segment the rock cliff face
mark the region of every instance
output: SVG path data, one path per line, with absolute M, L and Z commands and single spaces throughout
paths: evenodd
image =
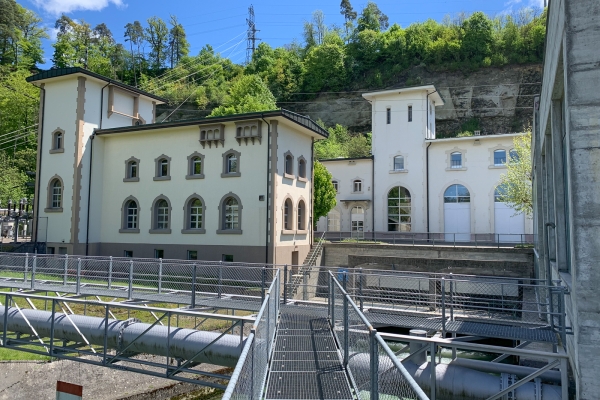
M 472 119 L 478 120 L 482 134 L 519 132 L 532 122 L 533 110 L 533 95 L 540 93 L 542 65 L 520 65 L 500 68 L 488 68 L 467 74 L 460 72 L 430 72 L 422 67 L 418 67 L 399 77 L 397 83 L 385 89 L 422 84 L 434 84 L 440 93 L 445 103 L 443 107 L 436 107 L 436 123 L 437 137 L 452 137 L 461 131 L 461 125 Z M 281 107 L 309 116 L 315 120 L 320 119 L 328 126 L 338 123 L 350 127 L 351 131 L 364 132 L 371 130 L 371 108 L 369 103 L 363 99 L 360 92 L 339 94 L 321 94 L 309 101 L 305 99 L 296 103 L 282 103 Z
M 431 72 L 423 67 L 417 67 L 397 77 L 397 83 L 381 90 L 423 84 L 434 84 L 445 102 L 444 106 L 436 108 L 436 133 L 438 138 L 455 136 L 460 131 L 463 124 L 473 119 L 478 121 L 482 134 L 521 132 L 531 123 L 533 114 L 533 96 L 541 91 L 542 65 L 517 65 L 500 68 L 485 68 L 468 74 L 460 71 L 450 72 Z M 318 94 L 313 97 L 300 94 L 293 102 L 282 102 L 278 106 L 301 114 L 308 115 L 315 120 L 321 119 L 328 127 L 338 123 L 347 126 L 354 132 L 367 132 L 371 130 L 371 105 L 360 95 L 363 90 L 338 94 Z M 199 111 L 194 104 L 185 104 L 172 114 L 168 120 L 175 120 L 206 117 L 211 111 Z M 157 120 L 160 121 L 171 113 L 175 106 L 171 105 L 158 106 Z

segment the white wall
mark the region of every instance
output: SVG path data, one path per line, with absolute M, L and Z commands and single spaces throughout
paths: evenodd
M 445 190 L 452 184 L 460 184 L 466 187 L 471 195 L 471 233 L 494 233 L 494 192 L 500 180 L 500 175 L 506 173 L 506 166 L 499 167 L 494 165 L 493 151 L 497 149 L 505 149 L 508 158 L 510 149 L 514 149 L 513 140 L 519 134 L 511 134 L 447 139 L 438 139 L 431 142 L 429 157 L 430 165 L 430 232 L 444 232 L 444 211 L 443 195 Z M 450 168 L 449 153 L 459 151 L 463 154 L 463 168 L 457 169 Z M 525 221 L 525 233 L 532 233 L 532 221 L 528 217 Z
M 372 214 L 371 210 L 373 195 L 373 159 L 360 159 L 350 160 L 344 159 L 323 161 L 322 163 L 332 175 L 332 180 L 338 181 L 338 192 L 336 196 L 337 204 L 335 208 L 341 215 L 341 231 L 351 231 L 351 209 L 355 206 L 362 206 L 365 210 L 364 232 L 369 232 L 373 230 Z M 362 180 L 363 189 L 362 193 L 353 193 L 353 182 L 356 178 Z M 327 230 L 327 217 L 321 217 L 318 222 L 317 227 L 319 231 L 323 231 Z
M 202 148 L 199 142 L 199 130 L 197 126 L 103 135 L 94 140 L 102 140 L 104 159 L 94 157 L 94 168 L 103 169 L 98 174 L 102 179 L 103 198 L 100 211 L 102 215 L 100 241 L 107 243 L 154 243 L 158 244 L 235 245 L 256 246 L 265 245 L 266 225 L 266 201 L 259 201 L 259 195 L 266 195 L 267 154 L 266 141 L 239 145 L 235 139 L 235 123 L 225 123 L 225 147 Z M 242 201 L 241 235 L 229 234 L 216 234 L 219 224 L 219 205 L 223 197 L 230 192 L 236 194 Z M 205 234 L 181 234 L 184 224 L 184 205 L 187 198 L 195 193 L 203 197 L 205 205 Z M 171 203 L 171 234 L 150 234 L 152 202 L 160 195 L 166 195 Z M 124 201 L 129 195 L 138 199 L 140 209 L 139 220 L 140 233 L 118 233 L 121 226 L 121 210 Z M 239 162 L 241 177 L 221 178 L 223 162 L 222 154 L 232 148 L 241 153 Z M 204 155 L 204 179 L 185 180 L 188 170 L 187 157 L 195 151 Z M 171 181 L 154 181 L 155 171 L 155 159 L 163 154 L 171 157 L 170 170 Z M 139 182 L 122 182 L 125 175 L 125 161 L 132 156 L 139 159 Z M 263 125 L 263 138 L 267 136 Z

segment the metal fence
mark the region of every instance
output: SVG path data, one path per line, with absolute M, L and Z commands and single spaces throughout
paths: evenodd
M 334 242 L 375 242 L 391 244 L 397 244 L 417 246 L 441 246 L 464 247 L 513 247 L 518 246 L 533 245 L 534 238 L 534 234 L 509 234 L 487 233 L 447 233 L 431 232 L 427 233 L 417 232 L 390 232 L 338 231 L 328 231 L 326 232 L 314 232 L 315 239 L 320 238 L 327 241 Z
M 173 301 L 194 307 L 199 299 L 232 297 L 257 303 L 257 310 L 264 297 L 265 291 L 273 280 L 274 271 L 271 265 L 196 261 L 152 259 L 140 259 L 113 257 L 81 257 L 65 255 L 47 255 L 0 253 L 0 279 L 3 285 L 23 289 L 67 292 L 86 295 L 119 295 L 129 298 L 141 298 L 146 300 Z
M 413 399 L 428 400 L 427 396 L 400 362 L 339 282 L 330 271 L 329 319 L 343 356 L 343 361 L 358 398 L 366 400 L 378 400 L 381 394 L 404 399 Z
M 240 358 L 223 397 L 224 400 L 235 399 L 245 400 L 262 398 L 267 376 L 269 362 L 273 348 L 279 309 L 280 286 L 279 281 L 279 271 L 275 271 L 275 276 L 266 295 L 263 305 L 257 316 L 256 321 L 248 338 Z

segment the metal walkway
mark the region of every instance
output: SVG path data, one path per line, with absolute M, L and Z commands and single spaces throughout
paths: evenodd
M 315 399 L 325 399 L 332 400 L 353 399 L 348 379 L 346 374 L 328 321 L 326 308 L 294 306 L 281 306 L 280 311 L 280 317 L 275 346 L 267 381 L 266 400 Z

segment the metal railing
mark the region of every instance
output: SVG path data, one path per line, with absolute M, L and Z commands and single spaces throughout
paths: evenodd
M 280 293 L 279 273 L 278 269 L 267 293 L 262 307 L 257 316 L 256 321 L 247 340 L 241 356 L 231 378 L 223 397 L 224 400 L 235 399 L 246 400 L 262 398 L 267 376 L 269 361 L 272 353 L 279 310 L 279 297 Z
M 288 280 L 288 265 L 284 265 L 284 278 L 283 278 L 285 286 L 284 297 L 284 303 L 287 303 L 287 299 L 293 299 L 297 292 L 302 282 L 304 288 L 308 282 L 308 278 L 316 263 L 316 261 L 322 251 L 323 243 L 323 237 L 325 233 L 324 232 L 317 241 L 316 246 L 311 249 L 307 262 L 297 268 L 292 267 L 292 271 L 297 271 L 292 273 Z M 303 292 L 303 299 L 306 299 L 307 295 Z
M 428 233 L 420 232 L 368 232 L 362 231 L 358 236 L 356 231 L 329 231 L 325 232 L 314 232 L 315 237 L 322 237 L 324 240 L 332 242 L 372 242 L 418 246 L 485 247 L 491 247 L 500 248 L 504 247 L 527 246 L 533 245 L 534 238 L 534 234 L 515 234 L 483 233 L 446 233 L 432 232 Z
M 195 306 L 197 300 L 207 297 L 220 299 L 234 297 L 259 304 L 264 298 L 265 292 L 274 275 L 272 265 L 195 261 L 156 259 L 140 259 L 113 257 L 84 257 L 64 255 L 51 255 L 0 253 L 0 278 L 3 286 L 24 289 L 69 292 L 79 295 L 98 295 L 120 293 L 123 297 L 134 298 L 154 299 L 168 302 L 171 297 L 179 303 Z
M 352 384 L 359 399 L 378 400 L 381 393 L 403 399 L 409 399 L 430 400 L 406 369 L 399 361 L 388 346 L 331 272 L 329 276 L 330 287 L 329 304 L 329 319 L 335 336 L 343 356 L 343 363 L 346 368 Z

